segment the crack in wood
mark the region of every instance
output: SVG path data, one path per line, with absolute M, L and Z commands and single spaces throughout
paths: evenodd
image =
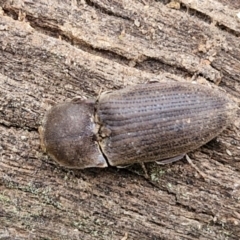
M 240 32 L 238 32 L 233 29 L 232 29 L 223 23 L 220 23 L 217 19 L 215 20 L 212 19 L 212 17 L 196 9 L 192 8 L 181 2 L 180 12 L 181 11 L 185 11 L 187 14 L 195 17 L 202 21 L 203 21 L 209 24 L 214 24 L 217 28 L 221 30 L 229 33 L 234 36 L 238 37 L 240 36 Z
M 85 0 L 85 1 L 88 6 L 93 7 L 97 10 L 101 11 L 101 12 L 110 16 L 112 16 L 133 22 L 133 20 L 127 16 L 124 16 L 123 14 L 115 12 L 111 10 L 106 8 L 99 3 L 95 1 L 91 0 Z

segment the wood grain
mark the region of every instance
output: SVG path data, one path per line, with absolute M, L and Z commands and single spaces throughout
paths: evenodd
M 61 102 L 77 96 L 91 98 L 97 96 L 101 90 L 118 89 L 128 85 L 133 85 L 150 81 L 188 81 L 195 80 L 203 84 L 217 85 L 231 95 L 240 104 L 240 45 L 239 36 L 240 22 L 236 14 L 239 10 L 239 1 L 212 0 L 197 4 L 200 1 L 179 1 L 178 7 L 172 8 L 168 1 L 138 0 L 124 1 L 91 0 L 81 1 L 41 0 L 37 1 L 23 0 L 0 0 L 0 170 L 0 238 L 7 239 L 167 239 L 240 239 L 240 176 L 240 112 L 235 122 L 218 137 L 200 149 L 190 154 L 195 168 L 184 160 L 171 165 L 159 166 L 153 163 L 145 165 L 150 179 L 145 178 L 142 170 L 138 165 L 123 169 L 112 168 L 71 171 L 60 167 L 44 155 L 39 145 L 39 135 L 37 130 L 47 109 L 56 102 Z

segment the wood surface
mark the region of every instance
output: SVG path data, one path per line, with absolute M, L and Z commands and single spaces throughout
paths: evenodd
M 152 163 L 146 164 L 148 179 L 140 166 L 136 165 L 123 169 L 111 168 L 101 169 L 69 170 L 58 165 L 42 152 L 39 143 L 38 128 L 47 109 L 55 103 L 66 101 L 78 96 L 96 99 L 100 91 L 119 89 L 125 86 L 152 81 L 197 81 L 203 84 L 214 85 L 229 93 L 240 105 L 240 0 L 181 0 L 177 1 L 158 0 L 74 0 L 70 1 L 58 0 L 0 0 L 0 207 L 0 239 L 119 239 L 123 240 L 136 239 L 215 239 L 240 239 L 240 111 L 234 123 L 216 138 L 201 148 L 189 154 L 192 164 L 184 159 L 175 163 L 162 166 Z

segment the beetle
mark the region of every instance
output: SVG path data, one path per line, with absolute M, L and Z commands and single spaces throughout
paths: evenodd
M 195 83 L 183 82 L 165 82 L 163 83 L 152 83 L 129 86 L 123 89 L 101 93 L 97 99 L 75 100 L 55 105 L 47 112 L 39 129 L 42 149 L 53 159 L 65 167 L 82 169 L 92 167 L 122 166 L 137 163 L 157 161 L 161 163 L 172 162 L 180 159 L 188 152 L 198 148 L 215 137 L 232 122 L 236 114 L 238 106 L 227 94 L 220 90 Z

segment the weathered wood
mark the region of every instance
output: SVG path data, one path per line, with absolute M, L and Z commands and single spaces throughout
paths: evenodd
M 239 1 L 211 0 L 212 1 L 183 0 L 171 5 L 166 1 L 109 1 L 105 0 L 67 1 L 59 1 L 0 0 L 0 111 L 0 238 L 13 239 L 187 239 L 239 239 L 240 233 L 240 130 L 240 111 L 235 122 L 218 137 L 200 149 L 190 154 L 195 168 L 184 160 L 171 165 L 159 166 L 153 163 L 146 166 L 150 179 L 146 179 L 139 165 L 120 170 L 115 168 L 72 171 L 60 167 L 44 155 L 39 145 L 38 127 L 47 108 L 55 102 L 68 100 L 76 96 L 89 97 L 96 97 L 101 89 L 106 90 L 149 81 L 189 81 L 193 79 L 206 84 L 218 84 L 240 104 L 240 48 L 239 33 L 240 29 L 239 8 Z

